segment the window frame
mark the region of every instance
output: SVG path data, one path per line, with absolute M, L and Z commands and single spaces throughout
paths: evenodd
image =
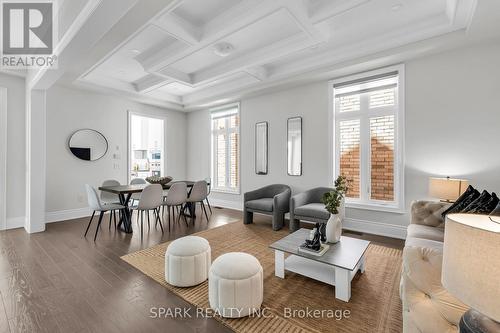
M 220 193 L 237 194 L 241 194 L 241 121 L 240 102 L 236 102 L 209 109 L 210 119 L 211 150 L 211 191 Z M 237 167 L 237 188 L 226 187 L 228 186 L 223 187 L 217 186 L 218 180 L 216 173 L 215 142 L 215 132 L 220 133 L 227 133 L 229 139 L 229 134 L 236 132 L 238 135 L 237 160 L 238 158 Z M 237 110 L 237 114 L 239 118 L 238 125 L 235 129 L 229 127 L 224 130 L 214 130 L 213 123 L 212 114 L 226 110 L 234 109 L 235 107 Z M 230 177 L 230 163 L 226 163 L 226 179 L 225 184 L 228 185 L 228 177 Z M 228 161 L 230 154 L 226 155 L 226 161 Z M 228 145 L 226 149 L 230 150 L 230 145 Z
M 361 144 L 360 159 L 360 198 L 346 198 L 346 207 L 350 208 L 399 213 L 404 213 L 405 201 L 404 166 L 405 132 L 405 64 L 396 65 L 342 77 L 328 81 L 329 101 L 329 149 L 330 155 L 329 162 L 330 186 L 333 186 L 334 180 L 339 175 L 340 165 L 340 146 L 338 138 L 338 127 L 341 120 L 360 119 L 360 140 Z M 373 117 L 394 115 L 395 119 L 394 164 L 394 202 L 370 199 L 370 193 L 367 187 L 371 181 L 371 171 L 370 158 L 371 154 L 370 137 L 370 128 L 366 121 Z M 345 82 L 387 74 L 398 71 L 397 99 L 398 103 L 396 112 L 391 112 L 385 107 L 376 108 L 364 111 L 348 112 L 341 114 L 335 111 L 334 86 Z

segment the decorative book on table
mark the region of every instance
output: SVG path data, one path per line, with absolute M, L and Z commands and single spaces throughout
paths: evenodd
M 319 250 L 317 251 L 314 250 L 306 247 L 303 245 L 299 246 L 299 252 L 305 253 L 317 256 L 321 256 L 331 247 L 327 244 L 321 244 L 321 246 Z

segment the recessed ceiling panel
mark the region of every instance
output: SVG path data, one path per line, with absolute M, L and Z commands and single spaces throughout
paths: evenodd
M 196 26 L 201 27 L 220 14 L 241 2 L 241 0 L 186 0 L 178 7 L 173 11 L 177 16 L 187 21 Z
M 126 82 L 133 82 L 148 74 L 139 63 L 134 58 L 143 52 L 159 44 L 168 46 L 178 41 L 154 25 L 150 25 L 102 63 L 94 70 L 97 74 L 104 75 Z
M 281 9 L 229 35 L 213 44 L 193 53 L 181 60 L 171 65 L 171 67 L 182 72 L 192 74 L 198 71 L 225 61 L 239 57 L 261 49 L 288 38 L 295 35 L 302 33 L 302 31 L 287 10 Z M 225 57 L 218 56 L 214 52 L 215 45 L 222 42 L 228 43 L 234 47 L 232 53 Z

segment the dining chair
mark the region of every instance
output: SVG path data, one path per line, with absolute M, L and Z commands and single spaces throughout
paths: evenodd
M 135 178 L 130 181 L 130 185 L 134 185 L 145 184 L 147 183 L 145 179 L 141 178 Z M 134 205 L 135 201 L 139 201 L 141 194 L 142 193 L 133 193 L 130 200 L 132 206 Z
M 159 208 L 161 207 L 163 200 L 163 187 L 159 184 L 152 184 L 147 186 L 146 186 L 140 194 L 138 205 L 130 207 L 131 210 L 137 210 L 138 214 L 137 220 L 140 216 L 141 239 L 143 236 L 143 231 L 144 213 L 148 214 L 147 215 L 148 225 L 148 231 L 150 228 L 150 212 L 153 211 L 155 218 L 155 228 L 159 221 L 159 223 L 163 234 L 163 229 L 162 222 L 160 217 Z
M 189 197 L 187 198 L 187 202 L 192 204 L 193 206 L 193 211 L 197 210 L 196 209 L 196 203 L 200 203 L 201 208 L 203 211 L 206 217 L 208 223 L 209 218 L 203 201 L 207 199 L 208 191 L 208 185 L 206 181 L 202 180 L 203 181 L 198 181 L 194 184 Z
M 112 203 L 106 204 L 102 203 L 98 194 L 95 188 L 87 184 L 85 186 L 87 194 L 89 206 L 93 211 L 92 215 L 85 232 L 84 236 L 85 238 L 87 234 L 93 219 L 96 212 L 100 213 L 99 219 L 94 238 L 94 241 L 96 241 L 97 235 L 105 212 L 116 210 L 122 210 L 126 208 L 122 205 Z
M 210 196 L 211 190 L 211 178 L 209 177 L 207 177 L 204 179 L 207 184 L 208 188 L 208 192 L 206 198 L 207 199 L 205 199 L 211 214 L 212 214 L 212 209 L 208 199 L 209 194 Z
M 105 204 L 120 204 L 119 198 L 117 194 L 112 193 L 105 191 L 101 191 L 100 196 L 101 202 Z M 120 182 L 116 180 L 106 180 L 102 183 L 102 187 L 120 186 Z M 111 223 L 113 217 L 114 219 L 114 224 L 116 229 L 116 211 L 111 211 L 110 214 L 109 224 L 108 229 L 111 229 Z
M 182 182 L 173 183 L 169 190 L 168 195 L 166 199 L 163 204 L 163 205 L 167 206 L 169 223 L 169 232 L 170 230 L 170 223 L 171 217 L 175 221 L 174 209 L 177 208 L 178 210 L 177 224 L 179 221 L 182 214 L 187 226 L 188 223 L 182 207 L 187 201 L 187 187 L 186 183 Z

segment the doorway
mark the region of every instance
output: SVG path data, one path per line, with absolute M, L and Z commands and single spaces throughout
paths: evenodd
M 129 156 L 128 181 L 136 178 L 140 178 L 144 179 L 148 177 L 155 176 L 162 177 L 166 175 L 165 133 L 166 123 L 166 118 L 139 113 L 129 112 L 129 131 L 128 135 L 129 139 L 128 156 Z

